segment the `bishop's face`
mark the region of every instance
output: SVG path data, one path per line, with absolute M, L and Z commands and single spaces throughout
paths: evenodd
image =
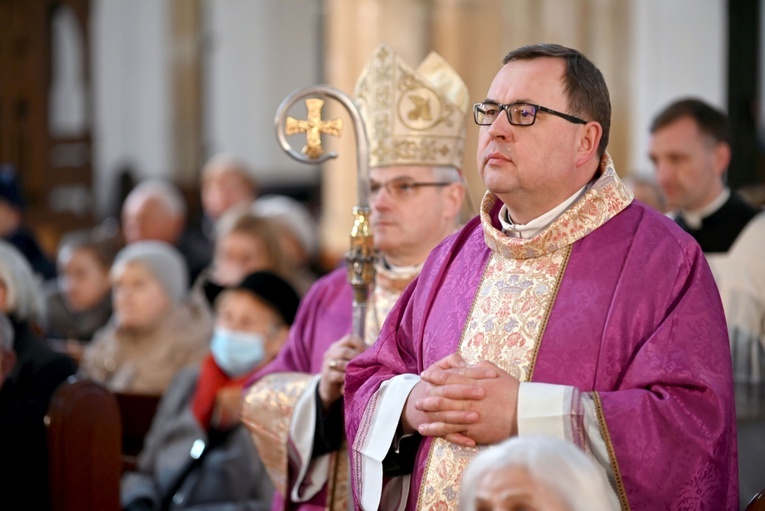
M 460 184 L 418 186 L 418 184 L 439 182 L 433 167 L 411 166 L 390 166 L 370 169 L 372 193 L 370 198 L 372 231 L 375 245 L 393 265 L 408 266 L 423 263 L 430 251 L 455 227 L 452 220 L 455 197 L 455 190 Z
M 562 118 L 539 111 L 533 126 L 511 125 L 504 111 L 490 126 L 480 126 L 477 154 L 477 167 L 485 186 L 508 206 L 513 222 L 525 223 L 549 211 L 569 197 L 581 187 L 576 170 L 577 145 L 583 125 L 574 124 Z M 539 105 L 561 112 L 570 113 L 562 79 L 566 62 L 556 58 L 538 58 L 531 60 L 510 61 L 498 72 L 487 94 L 486 101 L 498 104 L 525 102 Z

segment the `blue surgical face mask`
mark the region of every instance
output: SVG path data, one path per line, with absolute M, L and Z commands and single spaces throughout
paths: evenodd
M 215 327 L 210 347 L 212 355 L 220 368 L 231 377 L 239 377 L 251 371 L 265 358 L 264 335 L 229 330 L 221 327 Z

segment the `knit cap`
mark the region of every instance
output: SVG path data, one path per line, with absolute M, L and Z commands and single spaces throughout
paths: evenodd
M 300 300 L 297 294 L 290 284 L 272 272 L 264 271 L 260 271 L 249 274 L 245 277 L 240 284 L 233 286 L 228 289 L 248 291 L 274 308 L 281 316 L 285 324 L 290 325 L 292 324 L 296 315 Z
M 186 262 L 179 251 L 171 245 L 165 242 L 154 240 L 145 240 L 131 243 L 127 245 L 118 253 L 111 270 L 112 277 L 121 272 L 127 263 L 137 263 L 143 265 L 157 280 L 166 291 L 172 302 L 178 304 L 185 299 L 188 289 L 188 271 Z

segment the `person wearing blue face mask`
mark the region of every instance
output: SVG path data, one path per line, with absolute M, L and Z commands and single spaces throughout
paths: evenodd
M 248 275 L 237 285 L 224 289 L 214 298 L 215 326 L 210 345 L 210 352 L 200 365 L 180 371 L 163 397 L 138 460 L 137 471 L 125 473 L 121 487 L 122 508 L 129 511 L 174 509 L 237 510 L 267 510 L 270 506 L 273 488 L 250 437 L 239 421 L 239 407 L 243 385 L 253 374 L 276 356 L 285 340 L 298 308 L 299 297 L 292 287 L 275 273 L 261 271 Z

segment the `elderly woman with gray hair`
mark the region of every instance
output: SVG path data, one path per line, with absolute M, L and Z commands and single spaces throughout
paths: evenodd
M 8 373 L 0 391 L 0 494 L 2 498 L 2 509 L 49 509 L 47 450 L 46 432 L 43 419 L 53 394 L 61 383 L 76 372 L 76 364 L 70 357 L 53 351 L 40 336 L 45 315 L 40 283 L 26 258 L 10 243 L 0 240 L 0 311 L 8 320 L 2 328 L 3 342 L 8 343 L 6 335 L 12 331 L 12 354 L 3 354 L 3 373 L 7 362 L 15 357 L 15 363 Z
M 129 244 L 118 253 L 110 272 L 114 313 L 108 324 L 94 335 L 93 341 L 85 350 L 81 366 L 81 373 L 102 383 L 112 391 L 154 394 L 163 394 L 173 376 L 183 367 L 201 362 L 207 352 L 213 324 L 209 309 L 189 298 L 187 267 L 181 255 L 171 244 L 159 241 L 140 241 Z
M 475 457 L 466 470 L 462 479 L 459 506 L 460 511 L 606 511 L 620 509 L 615 494 L 610 488 L 605 475 L 587 455 L 573 444 L 557 438 L 538 436 L 517 436 L 495 445 Z

